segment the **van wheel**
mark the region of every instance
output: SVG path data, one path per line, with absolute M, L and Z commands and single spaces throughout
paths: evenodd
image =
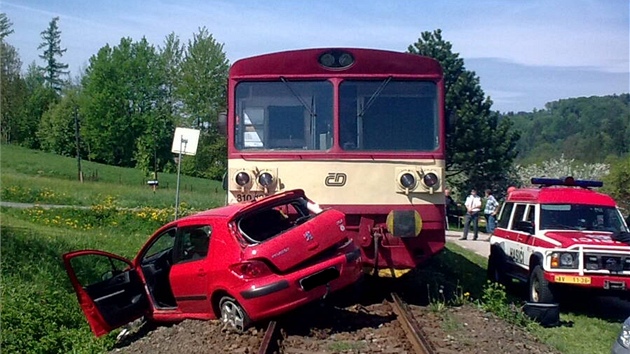
M 505 263 L 497 252 L 492 249 L 488 261 L 487 273 L 487 277 L 490 281 L 504 285 L 508 285 L 509 278 L 504 271 Z
M 542 268 L 539 264 L 530 272 L 529 281 L 529 298 L 531 302 L 538 303 L 554 303 L 554 295 L 550 287 L 549 283 L 544 277 L 544 273 Z
M 233 298 L 228 296 L 225 296 L 220 299 L 219 305 L 221 317 L 221 321 L 229 327 L 239 332 L 243 332 L 251 323 L 251 321 L 245 311 L 239 303 Z

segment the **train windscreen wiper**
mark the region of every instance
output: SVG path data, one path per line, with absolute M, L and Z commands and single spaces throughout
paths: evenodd
M 294 96 L 302 105 L 309 113 L 311 117 L 315 117 L 317 115 L 316 114 L 312 108 L 314 103 L 312 101 L 312 105 L 309 107 L 301 96 L 298 95 L 293 89 L 286 78 L 280 76 L 280 80 L 286 85 L 289 90 Z M 311 100 L 314 101 L 314 99 Z
M 363 117 L 363 116 L 373 103 L 374 101 L 381 93 L 392 79 L 392 76 L 391 76 L 384 80 L 370 97 L 367 102 L 363 107 L 361 111 L 357 114 L 357 117 Z

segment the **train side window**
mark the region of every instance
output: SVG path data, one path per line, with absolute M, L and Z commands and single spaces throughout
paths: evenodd
M 507 229 L 514 204 L 509 202 L 505 203 L 502 209 L 499 217 L 498 226 L 500 228 Z

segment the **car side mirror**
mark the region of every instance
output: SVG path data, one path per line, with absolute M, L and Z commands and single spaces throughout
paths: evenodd
M 525 232 L 530 234 L 534 234 L 534 226 L 532 222 L 528 221 L 517 221 L 514 227 L 515 230 Z
M 224 191 L 227 191 L 228 187 L 228 178 L 227 180 L 228 172 L 224 173 L 222 180 L 222 187 Z

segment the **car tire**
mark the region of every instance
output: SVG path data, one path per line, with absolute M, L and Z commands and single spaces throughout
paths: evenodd
M 495 248 L 492 248 L 488 261 L 487 274 L 487 279 L 493 282 L 501 284 L 507 286 L 510 280 L 503 270 L 505 266 L 505 262 L 501 256 Z
M 555 298 L 551 288 L 550 287 L 550 283 L 545 279 L 543 270 L 540 265 L 536 265 L 530 273 L 528 285 L 529 298 L 530 302 L 539 303 L 554 303 Z
M 219 306 L 221 319 L 222 323 L 232 329 L 238 332 L 242 332 L 250 326 L 251 321 L 245 310 L 243 308 L 235 299 L 229 296 L 223 296 L 219 302 Z

